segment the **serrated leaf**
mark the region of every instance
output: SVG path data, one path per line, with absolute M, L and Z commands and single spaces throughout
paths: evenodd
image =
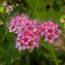
M 19 52 L 15 47 L 15 43 L 9 43 L 7 50 L 12 59 L 17 58 L 19 56 Z
M 6 32 L 6 37 L 8 41 L 13 42 L 15 41 L 16 35 L 15 33 L 11 32 Z

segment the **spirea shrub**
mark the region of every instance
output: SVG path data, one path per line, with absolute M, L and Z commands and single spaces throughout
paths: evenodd
M 17 34 L 16 42 L 16 46 L 15 47 L 19 49 L 17 50 L 22 50 L 29 49 L 33 50 L 36 46 L 37 49 L 39 46 L 40 36 L 44 37 L 44 41 L 51 43 L 54 43 L 54 40 L 58 38 L 60 33 L 62 32 L 60 31 L 62 30 L 58 29 L 58 25 L 54 23 L 51 21 L 46 21 L 39 24 L 37 24 L 39 23 L 35 20 L 28 19 L 30 18 L 26 15 L 22 14 L 23 15 L 18 15 L 14 17 L 11 17 L 10 20 L 10 24 L 8 28 L 9 30 L 9 32 L 13 32 Z

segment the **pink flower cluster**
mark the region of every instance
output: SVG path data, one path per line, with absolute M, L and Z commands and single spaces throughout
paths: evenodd
M 18 37 L 17 35 L 16 42 L 16 49 L 17 47 L 19 51 L 20 50 L 31 49 L 31 50 L 35 48 L 35 47 L 38 48 L 39 46 L 39 33 L 36 31 L 38 31 L 38 27 L 37 22 L 34 21 L 29 19 L 27 16 L 22 14 L 20 17 L 19 15 L 14 17 L 15 18 L 10 18 L 10 24 L 8 28 L 9 30 L 9 32 L 13 32 L 17 33 Z
M 58 29 L 58 25 L 53 23 L 52 21 L 50 22 L 51 21 L 46 22 L 46 21 L 42 23 L 39 27 L 39 31 L 40 35 L 44 37 L 44 41 L 51 43 L 53 43 L 55 39 L 57 39 L 58 38 L 60 33 L 62 32 L 60 31 L 62 30 Z
M 22 50 L 29 49 L 33 50 L 36 46 L 37 49 L 39 46 L 39 39 L 40 37 L 38 36 L 43 36 L 44 37 L 44 41 L 51 43 L 53 43 L 55 39 L 57 39 L 58 38 L 60 33 L 62 32 L 60 31 L 62 30 L 58 29 L 58 25 L 53 23 L 52 21 L 47 21 L 49 22 L 46 21 L 42 23 L 39 25 L 38 24 L 37 20 L 31 20 L 28 18 L 29 17 L 23 14 L 21 16 L 17 15 L 18 16 L 12 17 L 10 19 L 10 24 L 8 28 L 9 30 L 9 32 L 13 32 L 17 34 L 16 43 L 16 48 L 18 48 L 18 50 Z

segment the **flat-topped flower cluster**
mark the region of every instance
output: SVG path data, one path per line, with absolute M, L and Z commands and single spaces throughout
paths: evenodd
M 62 30 L 58 29 L 58 25 L 53 23 L 52 21 L 50 22 L 51 21 L 46 22 L 46 21 L 42 23 L 41 24 L 39 27 L 40 28 L 39 31 L 40 35 L 43 36 L 44 36 L 44 41 L 51 43 L 53 43 L 55 39 L 57 39 L 58 38 L 60 33 L 62 32 L 60 31 Z
M 11 17 L 10 20 L 10 24 L 8 28 L 9 30 L 9 32 L 13 32 L 17 34 L 16 43 L 16 48 L 18 48 L 18 50 L 22 50 L 29 49 L 33 50 L 36 46 L 37 49 L 39 46 L 40 36 L 43 36 L 44 37 L 44 41 L 51 43 L 53 43 L 55 39 L 57 39 L 59 35 L 61 32 L 62 31 L 58 29 L 58 25 L 53 23 L 54 22 L 50 21 L 46 22 L 46 21 L 40 24 L 38 24 L 36 20 L 32 20 L 28 18 L 29 17 L 23 14 L 19 16 L 20 15 L 18 15 L 14 17 Z
M 9 32 L 14 32 L 18 34 L 17 38 L 16 39 L 16 49 L 18 46 L 18 50 L 22 50 L 23 48 L 23 50 L 27 49 L 31 49 L 31 50 L 35 48 L 33 47 L 37 47 L 38 49 L 39 45 L 39 35 L 37 31 L 38 31 L 38 27 L 37 22 L 33 21 L 35 20 L 30 20 L 27 16 L 22 14 L 21 16 L 17 16 L 13 18 L 10 19 Z

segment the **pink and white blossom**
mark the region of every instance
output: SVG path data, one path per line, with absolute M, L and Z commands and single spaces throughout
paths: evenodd
M 27 16 L 22 14 L 21 16 L 18 15 L 12 18 L 10 18 L 10 24 L 8 28 L 9 30 L 9 32 L 13 32 L 17 34 L 16 42 L 16 46 L 15 47 L 19 49 L 17 50 L 22 50 L 29 49 L 33 50 L 36 46 L 37 49 L 39 46 L 39 33 L 37 32 L 38 30 L 38 26 L 36 21 L 30 20 Z
M 41 24 L 39 27 L 39 34 L 45 38 L 44 41 L 51 43 L 53 43 L 55 39 L 57 39 L 58 38 L 60 33 L 61 33 L 61 30 L 58 29 L 58 25 L 53 23 L 52 21 L 48 21 L 47 23 L 46 21 L 42 23 Z

